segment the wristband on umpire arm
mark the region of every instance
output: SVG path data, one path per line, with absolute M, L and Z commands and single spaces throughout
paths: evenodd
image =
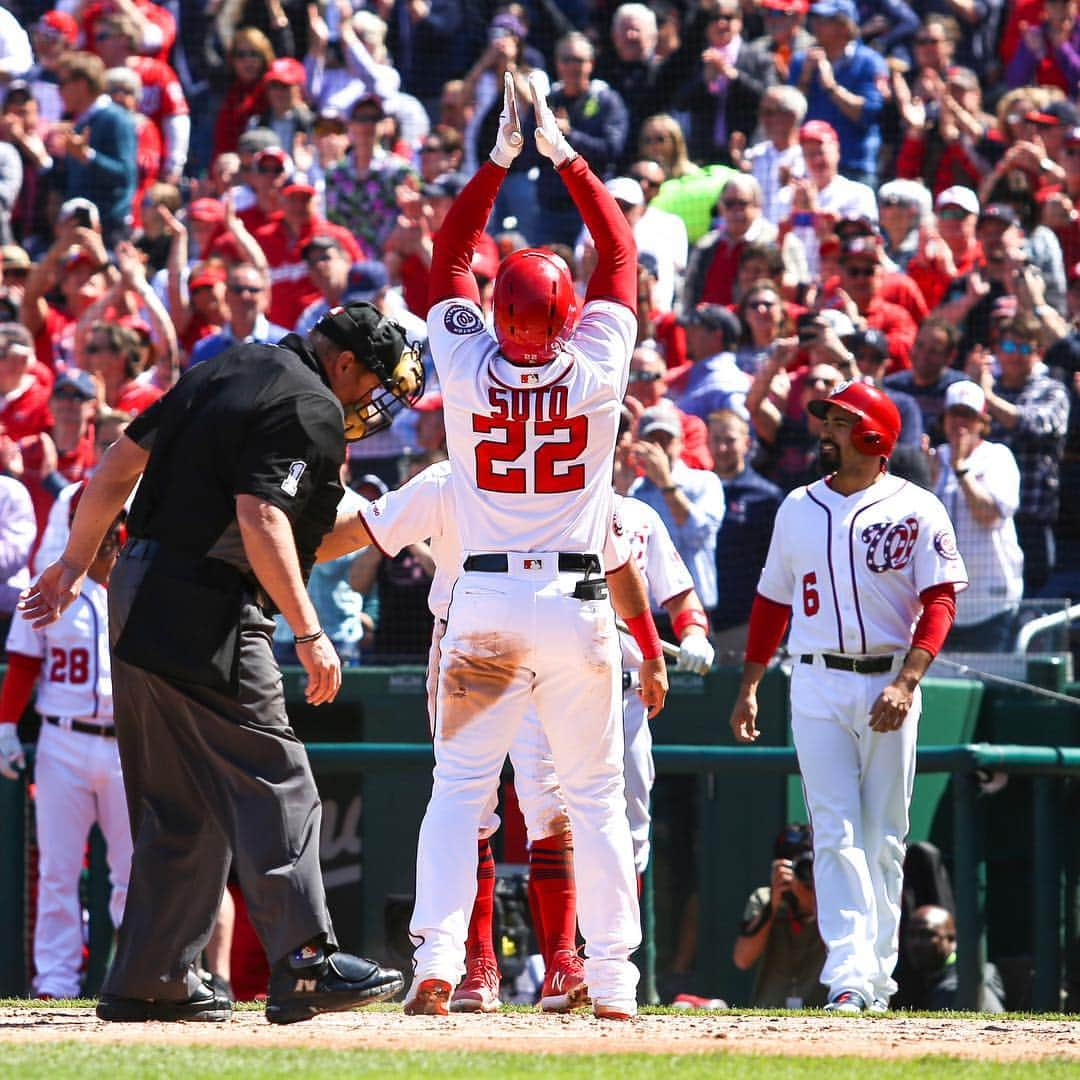
M 626 625 L 635 641 L 642 651 L 643 659 L 652 660 L 662 657 L 662 645 L 651 611 L 647 610 L 639 615 L 625 619 Z
M 709 620 L 703 609 L 689 608 L 681 611 L 673 618 L 672 624 L 675 635 L 681 641 L 690 627 L 700 627 L 707 636 L 709 632 Z
M 324 630 L 321 628 L 314 633 L 294 637 L 294 645 L 299 645 L 312 643 L 320 638 L 324 635 Z

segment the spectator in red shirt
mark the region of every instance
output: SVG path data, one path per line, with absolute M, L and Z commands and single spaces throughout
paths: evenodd
M 48 406 L 49 388 L 37 379 L 31 369 L 33 354 L 33 342 L 26 328 L 16 323 L 0 323 L 0 429 L 11 439 L 16 441 L 46 431 L 53 421 Z
M 213 156 L 237 151 L 239 135 L 246 130 L 251 120 L 265 110 L 265 96 L 262 79 L 275 58 L 273 47 L 264 32 L 252 27 L 244 27 L 236 32 L 228 56 L 229 84 L 215 122 Z
M 110 14 L 96 22 L 93 49 L 103 60 L 108 68 L 128 67 L 138 75 L 141 82 L 141 94 L 137 111 L 150 120 L 158 130 L 166 153 L 161 177 L 167 182 L 177 184 L 181 178 L 188 154 L 191 127 L 189 107 L 176 72 L 162 59 L 139 55 L 139 35 L 133 22 L 127 15 Z
M 44 533 L 50 509 L 60 491 L 69 484 L 84 479 L 95 463 L 94 429 L 93 422 L 98 406 L 98 388 L 90 373 L 71 367 L 56 379 L 49 400 L 53 423 L 51 429 L 20 440 L 23 471 L 21 479 L 29 491 L 34 506 L 39 542 Z
M 953 280 L 970 272 L 975 264 L 978 248 L 975 232 L 980 208 L 975 192 L 965 187 L 953 186 L 940 193 L 935 202 L 937 221 L 936 233 L 922 239 L 918 251 L 909 264 L 908 273 L 920 288 L 930 309 L 934 309 L 940 304 Z
M 154 386 L 135 382 L 141 368 L 141 346 L 138 334 L 134 330 L 109 322 L 99 322 L 94 325 L 84 349 L 87 370 L 98 379 L 103 388 L 104 404 L 134 416 L 143 411 L 163 394 L 162 390 Z
M 254 154 L 251 170 L 248 174 L 249 185 L 254 196 L 254 204 L 239 212 L 239 217 L 247 229 L 254 234 L 262 226 L 269 224 L 282 207 L 282 191 L 293 175 L 293 163 L 291 157 L 280 147 L 269 147 Z
M 82 10 L 82 24 L 83 40 L 93 42 L 96 38 L 98 21 L 115 13 L 121 6 L 125 15 L 133 22 L 136 33 L 136 52 L 165 62 L 176 41 L 176 25 L 173 17 L 166 8 L 149 0 L 125 0 L 122 5 L 115 0 L 97 0 Z
M 889 341 L 890 371 L 910 367 L 910 351 L 918 329 L 914 319 L 904 308 L 883 299 L 880 294 L 884 270 L 881 259 L 880 243 L 876 238 L 860 237 L 846 241 L 841 250 L 839 262 L 841 287 L 854 303 L 868 326 L 882 332 Z
M 312 280 L 303 253 L 309 242 L 317 236 L 330 236 L 338 240 L 352 262 L 362 261 L 363 255 L 359 245 L 348 231 L 319 217 L 315 210 L 315 187 L 305 183 L 293 183 L 283 188 L 282 215 L 256 231 L 255 238 L 264 251 L 271 273 L 272 289 L 269 319 L 282 326 L 294 326 L 303 310 L 320 296 L 319 290 Z

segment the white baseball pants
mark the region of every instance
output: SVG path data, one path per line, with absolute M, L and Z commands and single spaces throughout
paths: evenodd
M 634 1012 L 638 972 L 628 958 L 640 943 L 639 912 L 622 774 L 623 749 L 618 654 L 613 615 L 609 601 L 578 601 L 571 596 L 578 575 L 558 573 L 555 553 L 531 553 L 527 557 L 509 554 L 509 574 L 466 572 L 456 582 L 442 645 L 436 701 L 434 786 L 418 842 L 417 893 L 410 933 L 417 947 L 413 965 L 418 979 L 438 978 L 455 985 L 463 974 L 466 933 L 476 889 L 475 846 L 481 819 L 507 754 L 530 707 L 535 707 L 551 749 L 574 831 L 580 924 L 586 940 L 586 974 L 594 1002 Z
M 917 689 L 911 710 L 899 731 L 879 733 L 869 729 L 869 711 L 883 688 L 891 682 L 895 674 L 866 675 L 826 669 L 818 658 L 813 665 L 795 664 L 791 681 L 792 730 L 813 832 L 818 927 L 828 952 L 821 978 L 832 994 L 849 989 L 859 991 L 869 1003 L 875 996 L 886 1000 L 897 990 L 892 975 L 897 962 L 903 863 L 914 779 L 921 694 Z
M 34 993 L 59 997 L 77 997 L 80 993 L 83 940 L 83 922 L 78 890 L 89 830 L 96 821 L 106 840 L 111 889 L 109 911 L 114 927 L 120 924 L 126 899 L 132 851 L 129 818 L 116 739 L 65 730 L 44 722 L 39 739 L 35 769 L 36 791 L 36 822 L 40 855 L 38 904 L 34 943 Z

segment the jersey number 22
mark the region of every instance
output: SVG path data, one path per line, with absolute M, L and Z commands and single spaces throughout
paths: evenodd
M 541 438 L 561 436 L 537 447 L 534 453 L 532 494 L 564 493 L 581 490 L 585 487 L 585 465 L 574 461 L 586 451 L 588 439 L 588 417 L 578 416 L 558 419 L 524 420 L 473 414 L 473 430 L 475 434 L 488 435 L 501 432 L 504 438 L 481 441 L 475 445 L 477 487 L 482 490 L 510 494 L 527 494 L 527 468 L 512 465 L 521 459 L 527 448 L 527 424 L 533 424 L 535 435 Z M 495 471 L 496 463 L 507 466 L 503 471 Z

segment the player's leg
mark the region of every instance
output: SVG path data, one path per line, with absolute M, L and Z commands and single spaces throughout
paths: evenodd
M 132 856 L 132 843 L 129 817 L 118 750 L 114 739 L 100 739 L 95 749 L 95 769 L 94 784 L 97 820 L 105 840 L 111 888 L 109 911 L 114 927 L 119 927 L 125 907 Z
M 586 941 L 586 972 L 596 1014 L 630 1016 L 636 1011 L 637 970 L 628 958 L 640 943 L 640 926 L 633 858 L 622 776 L 623 740 L 621 706 L 621 679 L 613 617 L 608 603 L 583 602 L 550 590 L 545 596 L 543 634 L 550 651 L 538 662 L 534 699 L 551 747 L 573 826 L 579 921 Z
M 59 729 L 43 723 L 38 744 L 35 769 L 36 787 L 35 811 L 39 851 L 39 873 L 37 919 L 34 938 L 34 993 L 59 998 L 78 997 L 81 983 L 82 947 L 82 915 L 79 897 L 79 881 L 84 859 L 88 832 L 94 820 L 93 792 L 82 774 L 86 744 L 97 737 Z
M 634 850 L 635 869 L 639 879 L 649 862 L 651 817 L 650 808 L 651 791 L 655 780 L 655 767 L 652 755 L 652 739 L 646 708 L 636 690 L 631 687 L 624 691 L 622 699 L 624 734 L 624 779 L 627 810 Z
M 583 962 L 576 948 L 577 899 L 573 865 L 573 839 L 566 805 L 555 770 L 551 748 L 535 710 L 531 709 L 509 753 L 515 770 L 515 784 L 530 844 L 529 900 L 545 969 L 540 1005 L 546 1012 L 563 1012 L 588 1002 L 588 992 Z
M 856 991 L 868 1005 L 871 1001 L 877 964 L 874 948 L 873 891 L 863 843 L 860 803 L 860 764 L 857 740 L 851 718 L 860 703 L 852 699 L 861 692 L 857 684 L 862 676 L 797 663 L 792 671 L 791 690 L 792 729 L 814 841 L 814 868 L 818 926 L 828 951 L 821 978 L 833 997 L 844 991 Z
M 462 978 L 468 919 L 476 896 L 475 858 L 478 831 L 484 809 L 497 783 L 503 762 L 528 701 L 531 673 L 523 666 L 528 654 L 528 636 L 502 628 L 528 625 L 531 620 L 532 590 L 503 575 L 464 575 L 458 582 L 442 644 L 436 704 L 434 786 L 418 839 L 416 899 L 410 932 L 418 947 L 414 956 L 414 982 L 406 1002 L 406 1012 L 445 1012 L 450 990 Z
M 501 980 L 493 942 L 493 923 L 495 872 L 495 863 L 489 839 L 490 834 L 482 825 L 481 836 L 477 843 L 476 895 L 469 920 L 465 949 L 465 977 L 455 990 L 450 1003 L 451 1012 L 493 1012 L 499 1009 Z M 496 828 L 499 819 L 495 816 Z
M 879 968 L 874 981 L 874 997 L 886 1003 L 897 990 L 893 975 L 898 959 L 904 853 L 909 821 L 909 810 L 915 776 L 917 734 L 921 708 L 921 691 L 917 690 L 912 707 L 902 727 L 896 732 L 877 733 L 867 729 L 859 740 L 862 763 L 862 821 L 864 842 L 873 891 L 876 928 L 875 948 Z M 870 703 L 892 676 L 871 680 Z

